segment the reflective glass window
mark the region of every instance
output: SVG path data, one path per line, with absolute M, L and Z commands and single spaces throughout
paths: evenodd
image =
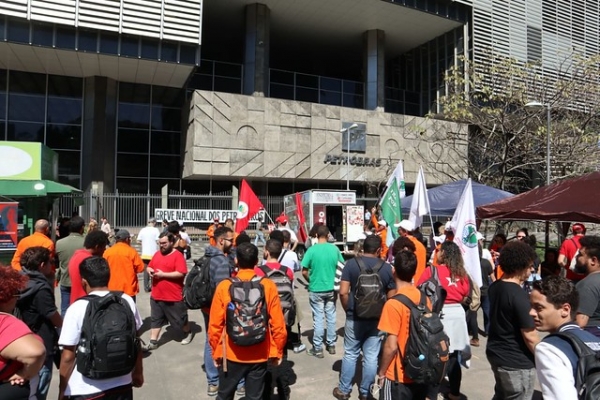
M 45 96 L 35 95 L 31 95 L 13 94 L 12 91 L 9 95 L 8 119 L 10 120 L 36 122 L 45 122 Z
M 82 121 L 82 100 L 78 99 L 48 97 L 47 116 L 47 123 L 72 124 L 80 125 Z
M 98 34 L 96 31 L 84 30 L 80 30 L 78 33 L 78 41 L 77 48 L 79 51 L 90 52 L 97 52 L 98 46 Z
M 319 82 L 318 76 L 309 75 L 301 74 L 297 73 L 299 74 L 296 74 L 296 85 L 298 86 L 310 88 L 318 88 Z
M 17 141 L 40 142 L 44 143 L 44 123 L 38 123 L 20 122 L 10 121 L 7 127 L 7 140 Z
M 214 62 L 209 60 L 201 60 L 201 61 L 200 65 L 196 68 L 195 73 L 201 73 L 205 74 L 212 75 L 214 71 Z
M 100 35 L 100 53 L 109 54 L 113 55 L 118 54 L 118 34 L 114 33 L 106 32 L 102 32 Z
M 158 59 L 158 55 L 159 41 L 155 39 L 147 38 L 142 38 L 141 43 L 141 57 L 147 59 L 156 60 Z
M 333 105 L 337 106 L 341 106 L 341 93 L 339 92 L 334 92 L 321 90 L 320 93 L 320 103 L 323 104 Z
M 317 89 L 311 89 L 299 87 L 297 87 L 296 90 L 296 100 L 299 101 L 303 101 L 317 103 L 319 102 L 319 93 Z
M 142 129 L 149 129 L 150 121 L 150 105 L 145 105 L 126 103 L 119 103 L 118 126 L 123 127 Z
M 183 94 L 181 89 L 177 88 L 158 86 L 152 86 L 152 105 L 160 104 L 171 107 L 181 107 L 183 104 Z
M 241 79 L 226 78 L 222 77 L 215 76 L 214 81 L 214 91 L 218 91 L 230 93 L 241 93 Z
M 177 62 L 177 44 L 172 42 L 170 42 L 162 41 L 161 48 L 161 55 L 160 60 L 163 61 L 173 62 Z
M 364 105 L 363 96 L 360 96 L 348 94 L 344 94 L 343 97 L 343 105 L 344 107 L 357 108 L 363 108 Z
M 117 156 L 117 176 L 132 177 L 148 177 L 148 156 L 145 154 L 128 154 L 119 153 Z
M 139 38 L 135 36 L 123 35 L 121 39 L 120 55 L 130 57 L 138 57 L 139 53 Z
M 124 193 L 147 193 L 148 189 L 148 183 L 147 179 L 137 179 L 121 178 L 117 178 L 117 188 L 119 192 Z
M 177 155 L 181 154 L 181 132 L 176 132 L 153 131 L 151 135 L 151 153 L 156 154 L 173 154 Z
M 175 131 L 179 132 L 181 129 L 181 108 L 172 108 L 164 107 L 159 105 L 152 107 L 152 129 L 170 131 Z
M 152 160 L 150 164 L 150 176 L 160 178 L 179 178 L 181 174 L 180 157 L 178 156 L 162 156 L 157 157 L 152 157 Z
M 0 140 L 8 140 L 6 137 L 6 122 L 4 121 L 0 121 Z
M 119 83 L 119 102 L 138 103 L 146 104 L 150 103 L 151 87 L 150 85 L 127 83 Z
M 69 97 L 77 99 L 81 99 L 83 95 L 83 79 L 75 77 L 71 77 L 55 75 L 48 75 L 48 96 Z
M 75 151 L 55 150 L 58 155 L 58 167 L 60 175 L 76 175 L 80 174 L 80 170 L 81 160 L 80 151 Z
M 57 25 L 56 28 L 56 41 L 55 46 L 58 48 L 71 49 L 75 49 L 76 30 L 70 27 Z
M 194 74 L 191 79 L 188 85 L 188 88 L 193 89 L 208 90 L 213 91 L 213 77 L 209 75 L 198 74 Z
M 46 91 L 46 75 L 34 73 L 14 71 L 10 71 L 9 81 L 11 93 L 15 92 L 31 94 L 38 94 L 45 95 Z
M 241 65 L 235 64 L 225 63 L 219 62 L 215 62 L 214 74 L 218 76 L 228 77 L 235 78 L 241 78 L 242 74 L 242 69 Z
M 4 40 L 5 38 L 5 27 L 6 25 L 4 16 L 0 16 L 0 40 Z
M 271 69 L 273 70 L 270 70 L 270 82 L 275 83 L 279 83 L 293 85 L 294 83 L 294 75 L 292 72 L 276 70 Z
M 327 78 L 321 77 L 320 80 L 320 89 L 322 90 L 335 91 L 341 91 L 342 87 L 342 81 L 339 79 Z
M 127 129 L 120 128 L 118 131 L 117 146 L 117 151 L 120 152 L 145 153 L 148 153 L 149 147 L 149 130 Z
M 196 60 L 197 46 L 180 44 L 180 61 L 181 63 L 190 64 L 196 64 Z
M 46 130 L 46 145 L 54 149 L 60 149 L 81 150 L 81 126 L 73 125 L 62 125 L 48 124 Z
M 7 37 L 8 41 L 22 43 L 29 43 L 29 39 L 30 27 L 28 22 L 20 20 L 8 18 L 8 22 Z
M 345 80 L 344 82 L 343 80 L 343 89 L 344 93 L 350 93 L 363 95 L 363 84 L 358 82 L 350 81 Z
M 35 45 L 51 47 L 53 45 L 52 40 L 53 42 L 53 26 L 46 24 L 34 23 L 32 27 L 32 44 Z
M 150 193 L 161 193 L 163 186 L 168 185 L 169 190 L 180 191 L 180 179 L 150 179 L 150 188 L 149 186 Z
M 293 86 L 275 84 L 271 84 L 270 87 L 270 97 L 293 100 L 294 98 L 294 90 Z

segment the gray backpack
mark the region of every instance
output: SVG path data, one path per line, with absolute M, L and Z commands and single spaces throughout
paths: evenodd
M 271 269 L 265 265 L 259 267 L 263 272 L 267 278 L 274 282 L 277 288 L 278 293 L 286 324 L 286 326 L 293 326 L 296 318 L 296 309 L 292 282 L 287 275 L 288 266 L 281 266 L 279 270 L 275 269 Z
M 386 296 L 384 287 L 378 272 L 384 264 L 383 260 L 379 259 L 376 265 L 372 268 L 368 268 L 363 261 L 362 257 L 358 256 L 355 259 L 360 269 L 360 274 L 358 277 L 356 286 L 354 290 L 354 315 L 363 319 L 379 319 L 384 305 L 386 301 Z

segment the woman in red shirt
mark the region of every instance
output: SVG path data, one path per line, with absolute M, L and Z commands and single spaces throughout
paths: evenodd
M 448 292 L 442 309 L 444 330 L 450 340 L 450 357 L 447 367 L 450 391 L 447 397 L 451 400 L 458 400 L 460 396 L 460 388 L 462 377 L 461 364 L 470 359 L 471 353 L 465 311 L 461 303 L 470 291 L 470 284 L 460 248 L 454 242 L 446 241 L 441 245 L 438 255 L 440 264 L 437 268 L 440 284 Z M 427 268 L 418 281 L 417 286 L 431 277 L 431 268 Z
M 16 305 L 20 291 L 24 289 L 27 281 L 27 276 L 20 273 L 9 267 L 0 266 L 0 399 L 7 400 L 27 400 L 30 395 L 30 388 L 29 381 L 36 377 L 45 360 L 45 350 L 44 345 L 40 338 L 31 331 L 22 321 L 11 315 Z

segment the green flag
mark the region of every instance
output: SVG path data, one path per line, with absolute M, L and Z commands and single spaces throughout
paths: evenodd
M 397 231 L 394 227 L 394 224 L 400 223 L 402 219 L 401 206 L 401 201 L 399 193 L 397 181 L 394 177 L 391 183 L 388 187 L 380 203 L 383 217 L 388 226 L 388 233 L 387 237 L 390 242 L 398 236 Z

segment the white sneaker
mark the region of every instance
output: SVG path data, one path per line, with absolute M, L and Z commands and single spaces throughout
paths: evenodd
M 293 348 L 293 352 L 297 354 L 298 353 L 300 353 L 306 350 L 306 348 L 305 344 L 301 343 L 299 344 L 294 346 Z
M 181 342 L 181 345 L 187 345 L 191 343 L 195 335 L 194 332 L 190 331 L 191 332 L 188 332 L 186 336 L 185 336 Z

